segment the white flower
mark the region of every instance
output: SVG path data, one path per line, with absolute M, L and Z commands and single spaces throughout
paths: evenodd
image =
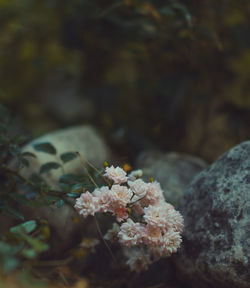
M 143 181 L 144 180 L 138 179 L 134 181 L 128 181 L 128 184 L 130 188 L 134 193 L 137 196 L 141 198 L 145 196 L 147 192 L 148 186 L 148 184 Z
M 115 184 L 121 184 L 126 182 L 127 180 L 126 174 L 127 174 L 122 168 L 118 167 L 115 168 L 113 165 L 110 167 L 106 167 L 104 176 L 105 176 L 110 179 L 114 181 Z
M 144 225 L 140 223 L 135 223 L 132 219 L 128 218 L 126 222 L 122 224 L 120 228 L 120 232 L 118 233 L 119 241 L 122 245 L 129 246 L 134 246 L 139 244 L 142 243 L 143 239 L 145 235 L 145 225 Z
M 94 215 L 98 210 L 99 203 L 98 202 L 98 198 L 93 196 L 92 195 L 88 190 L 87 192 L 83 193 L 82 193 L 80 197 L 76 199 L 75 209 L 79 212 L 78 213 L 84 217 L 86 217 L 89 215 Z

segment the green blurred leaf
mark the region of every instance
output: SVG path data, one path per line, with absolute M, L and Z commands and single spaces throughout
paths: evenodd
M 32 247 L 33 247 L 34 250 L 38 252 L 43 252 L 49 249 L 49 246 L 45 243 L 44 243 L 41 241 L 35 238 L 32 238 L 31 236 L 24 234 L 22 234 L 22 238 Z
M 45 164 L 43 164 L 40 168 L 40 172 L 41 174 L 44 173 L 48 172 L 53 169 L 59 169 L 57 168 L 61 167 L 61 165 L 55 162 L 49 162 Z
M 5 261 L 3 261 L 3 267 L 2 267 L 4 272 L 7 273 L 9 273 L 14 270 L 20 265 L 20 261 L 17 259 L 13 257 L 8 257 L 10 258 L 5 259 Z
M 78 155 L 74 152 L 66 152 L 68 153 L 64 153 L 60 155 L 61 160 L 65 163 L 66 163 L 76 158 L 77 156 Z
M 51 143 L 47 142 L 43 143 L 35 144 L 33 146 L 36 151 L 38 151 L 46 153 L 55 155 L 57 153 L 56 149 Z
M 31 220 L 26 222 L 10 228 L 10 232 L 13 233 L 30 233 L 35 230 L 35 229 L 37 226 L 37 224 L 35 220 Z
M 25 258 L 31 259 L 35 259 L 37 255 L 36 251 L 34 249 L 30 249 L 26 248 L 22 250 L 21 253 Z
M 83 185 L 84 187 L 83 183 L 78 183 L 74 185 L 73 185 L 71 189 L 71 192 L 81 192 L 83 189 Z
M 73 198 L 78 198 L 80 194 L 81 193 L 67 193 L 67 196 Z
M 36 158 L 36 155 L 34 153 L 28 152 L 23 152 L 21 155 L 21 156 L 26 157 L 31 157 Z
M 62 191 L 67 192 L 71 190 L 71 186 L 67 184 L 63 183 L 59 183 L 59 185 Z
M 80 182 L 82 179 L 82 175 L 69 174 L 65 174 L 61 176 L 60 175 L 59 182 L 60 183 L 62 183 L 70 185 L 71 188 L 74 184 L 75 184 Z
M 60 199 L 62 200 L 57 201 L 56 204 L 57 208 L 58 208 L 62 207 L 65 203 L 64 204 L 64 200 Z

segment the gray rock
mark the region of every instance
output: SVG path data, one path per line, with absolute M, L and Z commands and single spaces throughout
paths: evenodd
M 194 176 L 207 167 L 206 163 L 199 158 L 184 154 L 172 152 L 168 153 L 164 153 L 157 151 L 145 151 L 140 154 L 136 162 L 136 167 L 143 170 L 143 176 L 145 180 L 152 177 L 160 183 L 164 191 L 164 195 L 167 201 L 173 204 L 173 205 L 177 205 L 182 197 L 184 190 L 194 177 Z
M 87 160 L 98 168 L 103 166 L 104 161 L 112 161 L 113 157 L 109 149 L 106 144 L 93 127 L 89 126 L 77 126 L 64 129 L 58 130 L 42 136 L 34 140 L 23 147 L 22 152 L 30 152 L 36 154 L 37 158 L 29 157 L 30 167 L 23 167 L 20 171 L 24 177 L 28 177 L 33 173 L 39 173 L 41 165 L 50 162 L 55 162 L 63 164 L 63 169 L 54 169 L 47 173 L 43 173 L 42 176 L 50 186 L 57 188 L 58 180 L 62 174 L 83 172 L 83 163 Z M 48 154 L 43 152 L 36 151 L 33 146 L 40 143 L 50 142 L 57 150 L 57 155 Z M 80 156 L 64 164 L 60 159 L 60 155 L 67 152 L 79 152 Z
M 39 173 L 41 165 L 51 161 L 63 164 L 60 159 L 59 155 L 66 152 L 73 152 L 78 151 L 81 156 L 81 162 L 77 156 L 77 158 L 64 164 L 62 169 L 55 169 L 41 175 L 46 182 L 54 189 L 59 189 L 58 180 L 61 175 L 68 173 L 84 173 L 83 166 L 86 159 L 98 168 L 103 166 L 104 161 L 111 163 L 114 158 L 103 140 L 91 126 L 77 126 L 64 129 L 53 132 L 40 137 L 29 143 L 23 148 L 23 152 L 31 152 L 36 154 L 37 158 L 28 157 L 30 167 L 24 167 L 20 170 L 20 174 L 24 177 L 28 178 L 33 173 Z M 83 226 L 85 231 L 87 230 L 86 221 L 81 217 L 80 222 L 76 223 L 72 220 L 78 216 L 74 208 L 70 205 L 66 204 L 60 208 L 54 207 L 44 207 L 34 208 L 24 207 L 23 213 L 27 218 L 25 219 L 45 219 L 47 220 L 52 231 L 51 251 L 56 254 L 60 254 L 65 249 L 71 245 L 72 240 L 78 233 L 78 238 Z M 42 152 L 37 152 L 32 145 L 45 142 L 49 142 L 56 148 L 57 154 L 53 155 Z M 10 165 L 15 167 L 15 161 Z
M 180 278 L 190 280 L 194 287 L 246 288 L 250 286 L 250 155 L 250 141 L 241 144 L 233 148 L 223 155 L 214 163 L 208 168 L 195 177 L 195 178 L 185 191 L 185 194 L 180 208 L 184 217 L 185 229 L 184 229 L 182 250 L 174 257 L 176 266 L 179 272 Z

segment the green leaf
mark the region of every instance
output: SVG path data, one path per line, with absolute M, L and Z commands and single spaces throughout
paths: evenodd
M 71 192 L 82 192 L 83 188 L 83 183 L 76 183 L 78 184 L 73 185 L 71 189 Z
M 34 249 L 30 249 L 26 248 L 22 250 L 21 253 L 25 258 L 31 259 L 35 259 L 37 255 L 36 251 Z
M 49 248 L 49 246 L 45 243 L 44 243 L 37 239 L 25 234 L 22 234 L 22 238 L 31 246 L 32 246 L 33 249 L 38 252 L 42 252 L 48 250 Z
M 56 204 L 57 208 L 59 208 L 63 206 L 64 204 L 64 200 L 60 199 L 62 200 L 57 201 Z
M 80 177 L 74 174 L 65 174 L 61 176 L 60 175 L 59 182 L 60 183 L 62 183 L 67 184 L 72 186 L 73 185 L 77 182 L 78 182 L 78 178 Z
M 43 143 L 35 144 L 33 146 L 36 151 L 38 151 L 46 153 L 55 155 L 57 153 L 56 149 L 51 143 L 47 142 Z
M 10 258 L 5 259 L 5 261 L 3 261 L 3 271 L 6 273 L 8 273 L 12 271 L 18 267 L 20 263 L 19 260 L 13 257 L 8 257 Z
M 24 152 L 20 155 L 23 157 L 31 157 L 36 158 L 36 155 L 34 153 L 28 152 Z
M 4 242 L 0 241 L 0 254 L 6 254 L 6 255 L 10 254 L 12 250 L 12 246 Z
M 71 186 L 67 184 L 63 183 L 59 183 L 59 185 L 62 191 L 67 192 L 71 190 Z
M 77 198 L 80 196 L 80 193 L 67 193 L 67 195 L 68 197 Z
M 6 205 L 6 206 L 1 207 L 1 208 L 5 214 L 13 218 L 20 220 L 24 220 L 24 217 L 22 213 L 21 213 L 17 210 L 16 209 Z
M 51 195 L 44 197 L 44 200 L 48 203 L 53 203 L 60 200 L 60 197 L 54 196 L 49 196 Z
M 55 162 L 50 162 L 43 164 L 40 168 L 40 174 L 48 172 L 53 169 L 59 169 L 57 168 L 61 167 L 61 165 Z
M 64 153 L 60 155 L 61 160 L 65 163 L 66 163 L 76 158 L 77 156 L 78 155 L 74 152 L 66 152 L 68 153 Z
M 10 232 L 13 233 L 19 233 L 17 234 L 23 233 L 27 233 L 27 234 L 32 232 L 33 231 L 34 231 L 37 226 L 37 224 L 35 220 L 31 220 L 26 222 L 10 228 Z

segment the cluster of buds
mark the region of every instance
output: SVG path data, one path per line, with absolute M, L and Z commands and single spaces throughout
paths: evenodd
M 177 251 L 181 243 L 181 234 L 183 227 L 183 219 L 180 213 L 174 209 L 172 205 L 166 202 L 160 185 L 157 181 L 148 183 L 139 178 L 142 174 L 141 170 L 133 171 L 129 176 L 121 167 L 106 167 L 104 176 L 113 182 L 109 185 L 97 188 L 91 193 L 87 191 L 80 196 L 76 201 L 75 207 L 79 214 L 85 217 L 89 215 L 93 215 L 98 212 L 106 213 L 108 212 L 115 216 L 117 221 L 104 237 L 110 241 L 117 239 L 123 247 L 126 247 L 125 254 L 128 258 L 127 263 L 132 270 L 140 271 L 147 268 L 149 264 L 163 257 L 169 256 Z

